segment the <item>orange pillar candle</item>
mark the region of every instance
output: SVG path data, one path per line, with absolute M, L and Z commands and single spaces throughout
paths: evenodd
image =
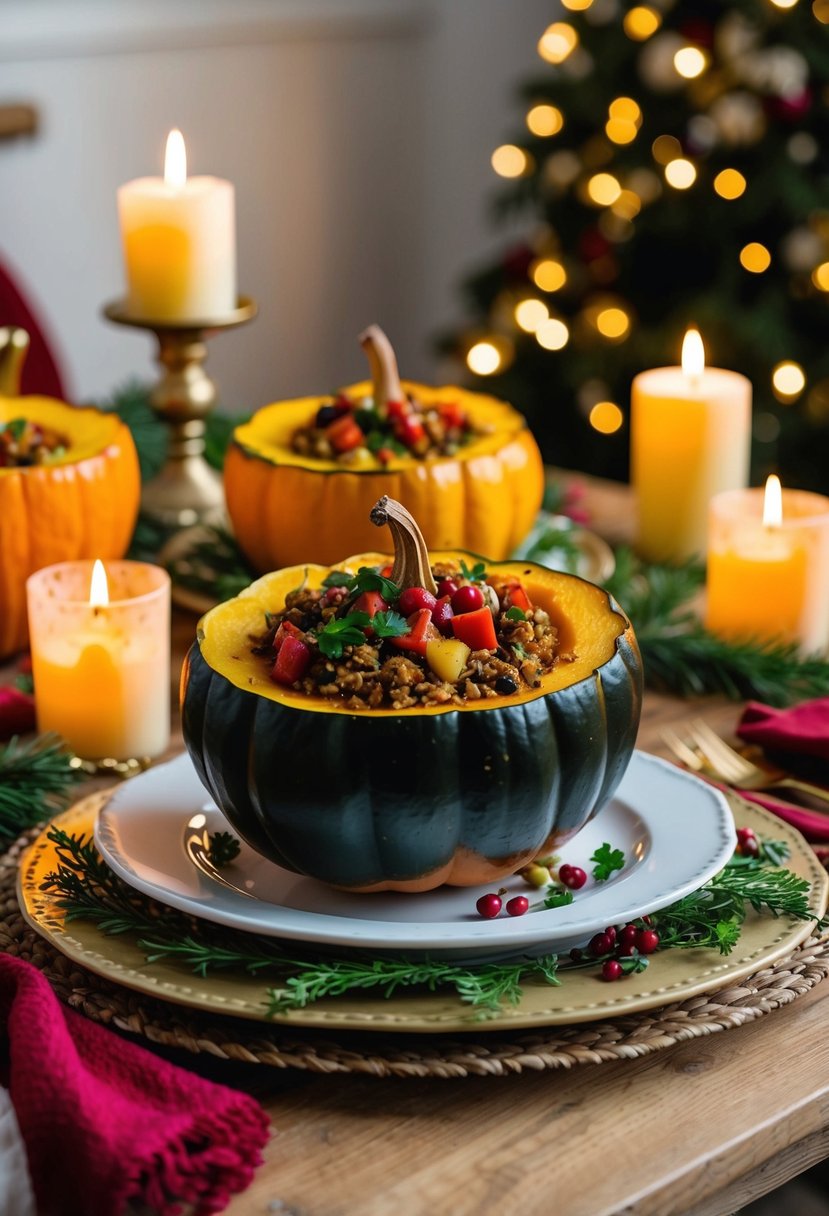
M 153 565 L 128 561 L 96 562 L 80 561 L 50 566 L 32 575 L 26 583 L 38 729 L 59 732 L 79 756 L 87 759 L 156 757 L 166 749 L 169 741 L 170 713 L 170 578 L 164 570 Z
M 805 491 L 781 490 L 778 478 L 769 477 L 766 488 L 731 492 L 715 496 L 710 505 L 706 622 L 708 629 L 726 638 L 797 642 L 803 653 L 825 652 L 829 643 L 829 498 Z
M 751 384 L 744 376 L 731 371 L 705 367 L 703 343 L 697 330 L 689 330 L 683 343 L 682 366 L 654 369 L 640 374 L 633 380 L 631 415 L 631 470 L 638 508 L 637 549 L 646 560 L 661 562 L 681 561 L 705 553 L 708 504 L 714 494 L 748 485 L 751 424 Z
M 185 144 L 180 132 L 174 129 L 168 136 L 164 178 L 139 178 L 118 188 L 118 207 L 128 286 L 127 309 L 137 319 L 153 322 L 194 323 L 220 318 L 236 307 L 236 273 L 234 189 L 230 182 L 210 176 L 187 177 Z

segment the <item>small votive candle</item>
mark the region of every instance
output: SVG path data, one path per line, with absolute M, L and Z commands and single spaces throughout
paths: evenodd
M 797 643 L 803 654 L 825 652 L 829 643 L 829 498 L 812 492 L 781 489 L 778 478 L 770 477 L 765 488 L 727 492 L 715 496 L 710 503 L 707 587 L 706 628 L 726 638 Z
M 170 739 L 170 579 L 165 570 L 151 564 L 127 561 L 96 562 L 78 561 L 49 566 L 27 579 L 28 610 L 38 730 L 59 732 L 80 757 L 92 760 L 155 757 L 164 752 Z

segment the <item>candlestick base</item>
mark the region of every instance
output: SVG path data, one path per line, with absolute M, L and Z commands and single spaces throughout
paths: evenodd
M 166 527 L 179 528 L 199 523 L 220 523 L 225 521 L 224 495 L 221 478 L 205 461 L 205 419 L 217 402 L 217 387 L 204 368 L 207 352 L 206 339 L 221 331 L 234 328 L 255 318 L 258 310 L 254 300 L 240 295 L 236 308 L 221 316 L 179 322 L 138 317 L 132 314 L 124 301 L 114 302 L 103 308 L 104 316 L 114 323 L 154 332 L 159 344 L 157 360 L 163 369 L 162 376 L 150 395 L 150 405 L 169 429 L 169 444 L 167 458 L 161 470 L 142 490 L 142 510 Z

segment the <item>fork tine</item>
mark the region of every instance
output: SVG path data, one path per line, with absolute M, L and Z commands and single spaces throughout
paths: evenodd
M 695 720 L 690 727 L 692 736 L 702 752 L 708 756 L 712 763 L 721 768 L 723 775 L 729 780 L 738 781 L 748 779 L 754 771 L 754 767 L 727 744 L 702 720 Z
M 664 742 L 682 764 L 696 772 L 700 772 L 703 766 L 700 758 L 671 728 L 664 728 L 660 733 Z

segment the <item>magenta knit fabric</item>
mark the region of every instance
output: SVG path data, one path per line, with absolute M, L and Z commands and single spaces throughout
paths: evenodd
M 119 1216 L 128 1200 L 138 1198 L 162 1216 L 175 1216 L 187 1202 L 199 1216 L 223 1211 L 233 1194 L 249 1185 L 269 1134 L 267 1116 L 252 1097 L 203 1079 L 169 1063 L 60 1005 L 45 978 L 31 964 L 0 954 L 0 1023 L 5 1033 L 7 1062 L 5 1080 L 14 1104 L 41 1216 Z

